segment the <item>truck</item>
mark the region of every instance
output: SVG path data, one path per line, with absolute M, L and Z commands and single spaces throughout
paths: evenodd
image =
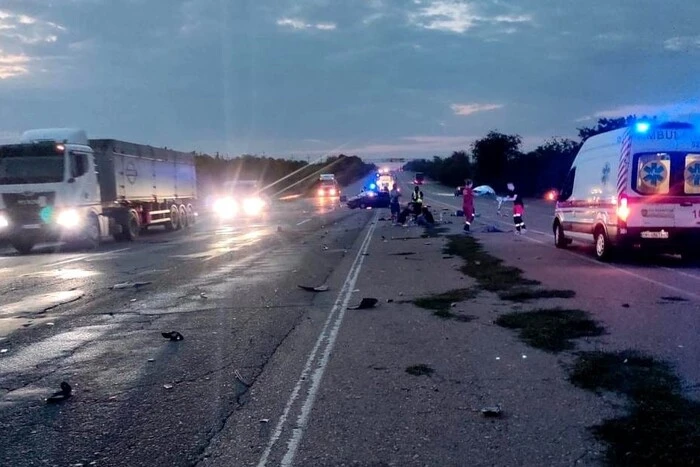
M 196 218 L 196 172 L 193 154 L 111 139 L 88 139 L 84 129 L 55 128 L 25 131 L 19 144 L 0 145 L 0 232 L 20 254 L 27 254 L 39 243 L 55 241 L 86 243 L 90 247 L 96 247 L 106 237 L 111 236 L 118 241 L 134 241 L 141 231 L 155 225 L 161 225 L 167 230 L 178 230 L 194 225 Z

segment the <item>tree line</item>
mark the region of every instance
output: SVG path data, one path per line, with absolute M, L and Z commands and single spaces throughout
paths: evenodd
M 522 140 L 520 136 L 491 131 L 483 138 L 477 140 L 471 145 L 470 152 L 463 150 L 454 151 L 449 157 L 443 158 L 436 156 L 431 160 L 422 159 L 410 161 L 404 166 L 405 170 L 422 172 L 428 177 L 448 186 L 461 186 L 466 178 L 474 179 L 476 185 L 490 185 L 498 192 L 504 191 L 507 182 L 513 182 L 523 196 L 541 196 L 549 190 L 559 188 L 569 170 L 578 151 L 585 140 L 595 135 L 631 125 L 637 119 L 636 115 L 617 118 L 599 118 L 594 126 L 578 128 L 578 140 L 563 138 L 551 138 L 530 152 L 523 152 L 521 148 Z
M 349 156 L 342 154 L 328 157 L 321 161 L 310 163 L 305 161 L 281 159 L 251 155 L 230 158 L 219 155 L 195 154 L 195 160 L 197 173 L 198 191 L 205 195 L 211 193 L 224 182 L 230 180 L 256 180 L 266 193 L 272 195 L 281 195 L 295 193 L 305 194 L 316 187 L 320 173 L 333 173 L 340 184 L 345 185 L 353 182 L 365 176 L 376 169 L 374 165 L 363 162 L 358 156 Z

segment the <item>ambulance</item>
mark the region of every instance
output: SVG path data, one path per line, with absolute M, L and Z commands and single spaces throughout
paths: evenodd
M 686 122 L 665 122 L 637 121 L 634 125 L 594 136 L 585 141 L 575 159 L 558 196 L 552 225 L 556 247 L 565 248 L 574 241 L 593 243 L 596 258 L 607 261 L 616 250 L 638 248 L 681 254 L 684 259 L 693 260 L 700 258 L 700 132 L 698 127 Z

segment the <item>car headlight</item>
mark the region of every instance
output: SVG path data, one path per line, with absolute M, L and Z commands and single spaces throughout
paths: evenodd
M 213 209 L 219 216 L 226 217 L 233 217 L 238 211 L 238 207 L 234 199 L 230 198 L 222 198 L 216 200 L 213 205 Z
M 76 227 L 81 224 L 80 216 L 77 210 L 72 209 L 68 209 L 60 212 L 56 218 L 56 222 L 59 226 L 67 228 L 72 228 Z
M 259 214 L 262 210 L 264 206 L 264 202 L 262 199 L 255 197 L 257 198 L 249 198 L 244 201 L 243 207 L 246 214 L 250 215 L 254 215 Z
M 318 195 L 320 196 L 324 196 L 325 192 L 323 189 L 319 189 L 318 191 Z
M 7 228 L 9 225 L 9 221 L 5 215 L 1 214 L 0 215 L 0 229 Z

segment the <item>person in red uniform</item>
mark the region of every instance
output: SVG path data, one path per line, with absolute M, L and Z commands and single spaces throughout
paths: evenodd
M 473 222 L 474 218 L 475 209 L 474 208 L 474 203 L 473 180 L 466 180 L 465 185 L 463 191 L 463 204 L 462 208 L 465 218 L 464 232 L 470 232 L 471 223 Z

